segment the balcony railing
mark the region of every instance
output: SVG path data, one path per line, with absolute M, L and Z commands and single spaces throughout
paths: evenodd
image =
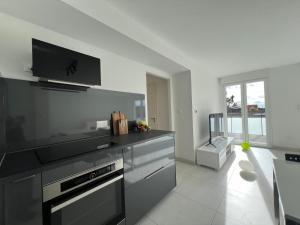
M 249 135 L 253 136 L 253 138 L 259 138 L 256 136 L 261 136 L 265 137 L 266 135 L 266 117 L 265 113 L 258 113 L 248 112 L 248 129 Z M 242 118 L 241 113 L 235 113 L 231 112 L 227 114 L 228 124 L 228 132 L 230 136 L 236 136 L 233 134 L 242 134 L 243 132 Z

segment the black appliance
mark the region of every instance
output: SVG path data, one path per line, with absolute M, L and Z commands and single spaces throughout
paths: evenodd
M 43 215 L 44 225 L 110 225 L 125 224 L 125 212 L 124 191 L 123 160 L 121 157 L 120 159 L 100 165 L 96 167 L 47 185 L 43 187 Z
M 212 141 L 214 137 L 224 136 L 224 126 L 223 113 L 214 113 L 209 115 L 209 133 L 210 137 L 209 140 L 209 144 L 213 145 Z
M 129 120 L 143 120 L 145 117 L 145 96 L 142 94 L 137 94 L 111 91 L 92 88 L 83 88 L 77 86 L 25 81 L 4 78 L 0 78 L 0 97 L 1 101 L 0 108 L 0 153 L 21 151 L 36 148 L 45 147 L 58 144 L 62 147 L 62 144 L 80 140 L 89 140 L 110 135 L 110 129 L 96 129 L 94 125 L 96 121 L 109 120 L 111 112 L 116 111 L 121 111 L 125 113 Z
M 101 76 L 100 59 L 90 56 L 74 51 L 51 44 L 38 40 L 32 38 L 32 57 L 33 67 L 32 65 L 33 76 L 41 77 L 42 78 L 63 81 L 79 83 L 90 85 L 101 85 Z
M 299 164 L 300 160 L 300 155 L 298 154 L 290 154 L 286 153 L 285 156 L 285 158 L 287 161 L 298 162 Z

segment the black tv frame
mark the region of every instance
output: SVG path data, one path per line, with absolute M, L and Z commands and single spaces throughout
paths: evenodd
M 212 145 L 212 146 L 216 147 L 212 142 L 212 138 L 211 123 L 211 118 L 213 117 L 217 117 L 224 118 L 224 114 L 222 113 L 212 113 L 214 114 L 209 114 L 209 134 L 210 138 L 209 136 L 209 141 L 208 145 Z
M 75 51 L 52 44 L 36 39 L 32 38 L 32 70 L 33 76 L 39 77 L 40 79 L 48 81 L 48 80 L 52 80 L 75 83 L 75 84 L 92 85 L 97 85 L 101 86 L 101 61 L 99 58 L 95 57 Z

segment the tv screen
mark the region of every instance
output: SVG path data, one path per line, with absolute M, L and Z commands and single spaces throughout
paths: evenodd
M 213 114 L 210 114 L 209 116 L 209 120 L 210 138 L 210 144 L 212 140 L 212 139 L 219 136 L 224 136 L 224 128 L 223 113 L 217 113 Z
M 50 80 L 55 80 L 92 85 L 101 85 L 101 80 L 100 59 L 80 53 L 64 48 L 35 39 L 32 39 L 32 55 L 33 67 L 32 65 L 33 76 L 44 78 Z

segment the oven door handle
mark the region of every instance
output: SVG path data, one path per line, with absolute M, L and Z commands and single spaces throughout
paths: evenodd
M 59 204 L 52 207 L 51 208 L 51 212 L 52 214 L 74 203 L 102 189 L 110 185 L 123 178 L 123 175 L 120 175 L 108 181 L 107 182 L 100 185 L 85 192 L 70 199 L 64 202 Z

